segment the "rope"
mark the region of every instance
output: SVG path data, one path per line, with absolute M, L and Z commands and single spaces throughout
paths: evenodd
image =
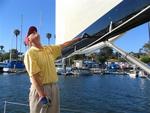
M 27 104 L 20 103 L 16 102 L 4 101 L 4 112 L 2 113 L 6 113 L 7 104 L 18 105 L 22 106 L 26 106 L 29 107 L 29 105 Z M 76 110 L 65 108 L 65 106 L 61 106 L 61 110 L 64 111 L 66 111 L 78 113 L 84 113 L 78 110 Z M 88 113 L 87 111 L 86 113 Z
M 11 102 L 5 101 L 6 103 L 15 105 L 26 106 L 30 106 L 28 104 L 24 104 L 15 102 Z
M 68 111 L 78 113 L 84 113 L 78 110 L 74 110 L 65 108 L 61 108 L 62 111 Z M 86 111 L 86 113 L 87 113 L 87 112 Z

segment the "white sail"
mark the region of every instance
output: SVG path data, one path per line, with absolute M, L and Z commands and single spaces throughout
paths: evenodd
M 90 25 L 96 21 L 97 20 L 104 15 L 114 7 L 119 4 L 122 0 L 56 0 L 56 44 L 59 44 L 71 39 L 78 35 L 80 33 Z

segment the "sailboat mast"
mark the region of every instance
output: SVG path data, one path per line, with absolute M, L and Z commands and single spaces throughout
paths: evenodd
M 149 44 L 150 42 L 150 20 L 148 23 L 148 27 L 149 39 Z
M 40 11 L 40 15 L 39 22 L 39 29 L 38 27 L 39 31 L 40 33 L 42 29 L 41 30 L 42 24 L 42 11 Z
M 21 30 L 21 34 L 20 45 L 20 54 L 22 50 L 22 33 L 23 21 L 23 15 L 21 13 L 21 24 L 20 28 Z

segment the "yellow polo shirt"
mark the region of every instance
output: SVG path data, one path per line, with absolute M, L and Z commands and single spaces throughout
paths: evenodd
M 43 46 L 42 50 L 35 47 L 31 47 L 25 54 L 24 61 L 26 69 L 30 77 L 32 77 L 34 74 L 39 73 L 39 77 L 43 84 L 54 83 L 58 81 L 58 77 L 56 72 L 55 63 L 54 63 L 56 58 L 61 55 L 61 47 L 59 46 Z

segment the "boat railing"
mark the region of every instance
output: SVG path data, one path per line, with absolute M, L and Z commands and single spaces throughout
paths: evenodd
M 5 101 L 4 102 L 4 108 L 3 113 L 8 113 L 6 112 L 7 110 L 7 104 L 9 104 L 13 105 L 22 106 L 29 107 L 29 105 L 27 104 L 17 102 Z M 71 112 L 74 113 L 83 113 L 83 111 L 71 109 L 66 108 L 65 106 L 61 106 L 60 109 L 62 111 L 70 112 L 71 113 Z M 85 112 L 88 113 L 90 112 Z

